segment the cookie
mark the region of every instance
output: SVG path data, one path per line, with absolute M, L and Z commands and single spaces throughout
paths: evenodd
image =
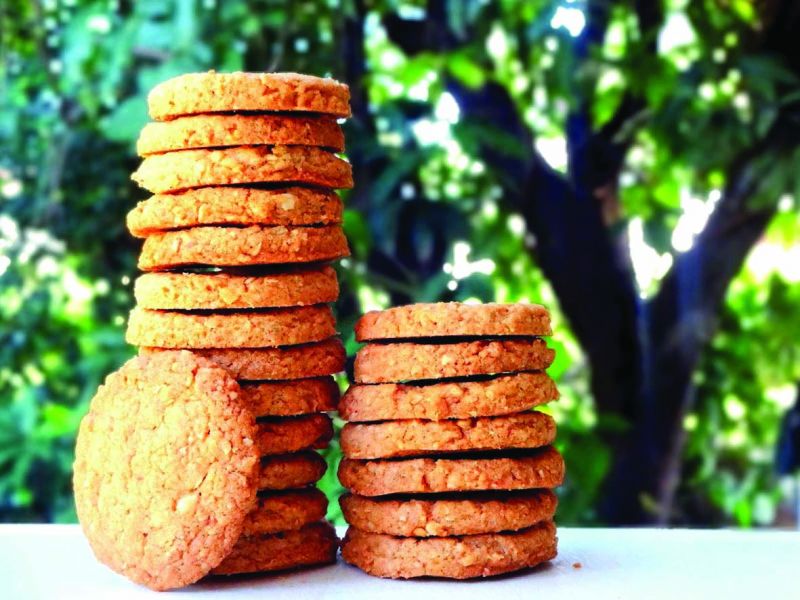
M 329 416 L 322 414 L 312 414 L 292 417 L 275 418 L 257 423 L 256 445 L 261 455 L 284 454 L 312 448 L 325 448 L 333 435 L 333 429 L 332 422 Z
M 268 225 L 301 226 L 325 224 L 340 224 L 342 220 L 342 201 L 334 191 L 295 187 L 287 187 L 275 190 L 246 187 L 204 187 L 173 194 L 158 194 L 138 203 L 136 207 L 128 213 L 126 223 L 132 235 L 141 238 L 163 231 L 210 225 Z
M 532 567 L 554 558 L 557 554 L 556 530 L 554 524 L 548 521 L 517 532 L 495 533 L 457 537 L 429 538 L 406 538 L 366 532 L 350 526 L 342 544 L 342 556 L 345 561 L 374 576 L 392 578 L 439 577 L 457 579 L 464 579 L 493 576 Z
M 344 138 L 341 128 L 333 117 L 236 114 L 202 114 L 175 119 L 167 122 L 150 122 L 141 130 L 137 143 L 137 151 L 140 156 L 145 156 L 178 150 L 253 145 L 298 145 L 323 147 L 338 152 L 344 151 Z
M 551 365 L 555 353 L 540 339 L 524 339 L 520 340 L 484 340 L 439 344 L 399 343 L 366 345 L 358 353 L 355 360 L 354 376 L 357 383 L 387 383 L 518 372 L 543 370 Z
M 338 473 L 341 484 L 356 494 L 364 496 L 378 496 L 391 494 L 436 493 L 494 490 L 509 490 L 543 488 L 554 488 L 561 484 L 564 473 L 564 463 L 560 454 L 551 447 L 540 450 L 504 455 L 488 455 L 477 457 L 417 458 L 397 460 L 366 460 L 342 459 Z
M 324 519 L 327 510 L 328 502 L 326 496 L 319 490 L 315 488 L 309 488 L 302 490 L 292 490 L 259 494 L 256 507 L 245 517 L 242 535 L 247 536 L 261 535 L 299 529 L 306 525 Z
M 263 382 L 255 384 L 241 384 L 241 398 L 256 417 L 301 415 L 335 410 L 339 397 L 339 388 L 331 376 L 278 382 Z
M 126 334 L 126 341 L 133 345 L 167 348 L 250 348 L 286 346 L 321 341 L 336 334 L 335 319 L 329 305 L 316 305 L 315 306 L 271 309 L 256 311 L 194 314 L 185 312 L 153 310 L 136 307 L 131 311 Z
M 342 398 L 338 410 L 343 419 L 353 422 L 364 422 L 400 419 L 458 419 L 482 416 L 491 416 L 515 413 L 557 399 L 558 391 L 552 379 L 544 373 L 519 373 L 512 375 L 503 375 L 480 381 L 434 383 L 427 385 L 394 384 L 351 385 Z
M 305 146 L 237 146 L 232 148 L 216 149 L 184 150 L 146 157 L 130 178 L 140 186 L 155 194 L 180 191 L 196 187 L 261 183 L 299 183 L 330 188 L 351 188 L 353 184 L 351 164 L 333 154 L 320 148 Z
M 84 532 L 98 560 L 136 582 L 160 591 L 180 587 L 200 579 L 230 552 L 242 530 L 244 518 L 252 509 L 255 499 L 258 456 L 254 442 L 255 426 L 252 416 L 239 399 L 239 386 L 229 374 L 209 361 L 188 352 L 169 352 L 132 358 L 100 386 L 80 426 L 76 445 L 73 483 L 77 513 Z
M 415 304 L 390 308 L 386 310 L 368 312 L 359 319 L 355 326 L 356 341 L 451 337 L 498 336 L 536 336 L 551 335 L 550 317 L 546 307 L 534 304 L 467 304 L 452 302 L 442 303 Z
M 350 256 L 346 238 L 340 226 L 305 227 L 264 226 L 251 226 L 243 228 L 223 227 L 198 227 L 152 235 L 146 238 L 138 262 L 139 268 L 144 271 L 155 271 L 194 265 L 225 266 L 242 266 L 289 263 L 304 263 L 328 261 Z
M 268 456 L 262 457 L 257 482 L 258 490 L 281 490 L 304 487 L 313 484 L 323 477 L 327 469 L 327 465 L 324 458 L 314 451 L 304 451 L 289 454 Z
M 356 459 L 375 459 L 459 452 L 537 448 L 551 444 L 555 440 L 556 426 L 552 417 L 543 413 L 530 411 L 504 416 L 435 421 L 423 420 L 404 420 L 365 424 L 346 424 L 341 432 L 340 444 L 345 457 Z
M 557 496 L 551 490 L 528 490 L 519 492 L 482 492 L 444 496 L 436 496 L 431 499 L 417 497 L 405 498 L 371 498 L 347 494 L 340 498 L 340 503 L 345 520 L 355 528 L 367 532 L 409 537 L 436 537 L 470 535 L 520 530 L 553 518 L 557 504 Z
M 206 357 L 227 370 L 232 376 L 241 381 L 283 380 L 307 378 L 334 374 L 343 371 L 345 366 L 345 350 L 339 338 L 331 338 L 318 343 L 280 348 L 194 350 L 195 354 Z M 160 348 L 140 347 L 140 354 L 146 355 L 165 351 Z
M 232 575 L 284 570 L 307 566 L 335 563 L 338 546 L 338 540 L 332 526 L 324 522 L 308 524 L 300 529 L 281 532 L 268 535 L 242 537 L 222 563 L 211 571 L 211 575 Z
M 148 108 L 151 117 L 157 120 L 167 120 L 184 115 L 221 112 L 242 111 L 305 112 L 327 114 L 336 117 L 349 117 L 349 87 L 332 79 L 294 73 L 248 73 L 244 72 L 220 73 L 210 71 L 203 73 L 193 73 L 181 75 L 158 84 L 148 95 Z

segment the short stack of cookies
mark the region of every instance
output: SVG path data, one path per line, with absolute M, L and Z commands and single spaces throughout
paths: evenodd
M 339 469 L 339 479 L 350 492 L 341 499 L 343 513 L 350 526 L 341 547 L 344 560 L 373 575 L 392 578 L 437 577 L 462 579 L 500 574 L 531 567 L 556 557 L 557 541 L 553 520 L 557 501 L 552 489 L 561 484 L 564 474 L 564 460 L 552 446 L 557 429 L 551 416 L 529 409 L 557 398 L 557 388 L 545 372 L 555 356 L 540 337 L 551 334 L 549 312 L 542 306 L 526 304 L 485 304 L 438 303 L 403 306 L 364 315 L 356 325 L 356 339 L 367 343 L 356 356 L 354 382 L 340 402 L 339 413 L 348 422 L 340 433 L 344 458 Z
M 144 160 L 132 178 L 154 195 L 129 212 L 127 223 L 132 235 L 145 239 L 138 266 L 145 272 L 135 283 L 136 306 L 130 315 L 126 339 L 145 355 L 184 348 L 225 368 L 238 382 L 245 402 L 257 420 L 256 444 L 261 456 L 258 505 L 245 521 L 242 537 L 212 574 L 233 574 L 266 571 L 334 561 L 337 544 L 334 529 L 324 520 L 328 500 L 314 485 L 325 472 L 325 460 L 313 450 L 326 447 L 334 432 L 327 411 L 335 410 L 340 394 L 331 375 L 343 370 L 345 357 L 330 304 L 339 296 L 337 277 L 329 262 L 350 254 L 342 227 L 342 202 L 334 189 L 352 187 L 351 166 L 335 154 L 344 150 L 344 135 L 336 119 L 350 116 L 348 87 L 332 80 L 296 74 L 208 73 L 182 75 L 154 87 L 147 100 L 152 121 L 142 131 L 136 148 Z

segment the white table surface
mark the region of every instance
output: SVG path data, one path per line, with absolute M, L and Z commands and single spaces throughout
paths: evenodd
M 134 584 L 96 562 L 77 525 L 0 525 L 0 600 L 23 598 L 84 599 L 172 598 L 185 597 L 299 599 L 356 598 L 419 600 L 430 597 L 439 600 L 459 600 L 482 598 L 508 600 L 541 598 L 546 600 L 588 598 L 595 600 L 610 598 L 751 599 L 800 599 L 800 533 L 788 532 L 713 530 L 559 529 L 559 556 L 551 564 L 519 574 L 466 582 L 438 580 L 396 581 L 375 579 L 339 561 L 336 565 L 276 576 L 261 576 L 203 583 L 160 596 Z

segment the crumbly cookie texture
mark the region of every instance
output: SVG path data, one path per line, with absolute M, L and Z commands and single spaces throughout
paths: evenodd
M 165 81 L 153 88 L 148 96 L 148 106 L 151 117 L 157 120 L 169 120 L 183 115 L 220 112 L 243 111 L 277 112 L 295 111 L 326 114 L 341 118 L 350 116 L 349 87 L 332 79 L 294 73 L 249 73 L 243 72 L 221 73 L 210 72 L 185 74 Z
M 400 500 L 395 498 L 372 498 L 347 494 L 339 499 L 345 520 L 353 527 L 368 532 L 407 537 L 436 537 L 470 535 L 520 530 L 553 518 L 557 504 L 557 496 L 551 490 L 526 490 L 519 492 L 481 493 L 477 492 L 428 499 L 424 497 L 413 497 Z
M 364 422 L 400 419 L 459 419 L 482 416 L 490 416 L 516 413 L 558 398 L 558 391 L 552 379 L 546 373 L 520 373 L 512 375 L 504 375 L 481 381 L 435 383 L 426 385 L 390 384 L 364 385 L 351 385 L 342 398 L 338 410 L 343 419 L 354 422 Z
M 300 529 L 265 535 L 241 537 L 231 552 L 219 566 L 212 570 L 211 575 L 231 575 L 283 570 L 307 566 L 334 563 L 338 547 L 338 540 L 332 526 L 325 522 L 308 524 Z
M 254 443 L 255 427 L 253 417 L 239 399 L 239 386 L 229 374 L 211 362 L 185 351 L 135 357 L 109 376 L 97 392 L 81 424 L 76 445 L 73 483 L 78 517 L 97 559 L 138 583 L 159 591 L 184 586 L 200 579 L 229 554 L 241 532 L 245 516 L 252 510 L 255 500 L 258 454 Z
M 333 260 L 349 256 L 348 244 L 341 226 L 315 227 L 253 226 L 240 228 L 204 226 L 152 235 L 146 238 L 138 262 L 139 268 L 144 271 L 156 271 L 192 265 L 227 266 L 245 266 L 290 263 L 307 263 Z
M 321 341 L 336 334 L 335 319 L 329 305 L 316 306 L 270 309 L 256 312 L 210 313 L 197 314 L 175 311 L 152 310 L 136 307 L 131 311 L 126 336 L 129 344 L 167 348 L 251 348 L 285 346 Z
M 290 416 L 332 411 L 336 409 L 339 396 L 339 388 L 331 376 L 296 380 L 273 382 L 262 382 L 255 384 L 243 384 L 241 391 L 242 399 L 256 417 L 279 416 Z
M 270 225 L 299 226 L 341 224 L 343 210 L 342 201 L 334 191 L 291 186 L 275 190 L 246 187 L 213 186 L 188 190 L 173 194 L 158 194 L 138 203 L 127 215 L 126 223 L 131 235 L 141 238 L 164 231 L 211 225 Z
M 340 152 L 344 150 L 344 137 L 340 126 L 333 117 L 271 115 L 267 114 L 204 114 L 179 118 L 166 122 L 150 122 L 141 130 L 137 143 L 137 153 L 142 156 L 187 149 L 215 148 L 247 145 L 294 145 L 317 146 Z
M 306 146 L 236 146 L 231 148 L 217 149 L 183 150 L 146 157 L 131 178 L 142 187 L 155 194 L 174 192 L 197 187 L 272 182 L 300 183 L 330 188 L 351 188 L 353 184 L 351 164 L 322 148 Z
M 326 496 L 319 490 L 315 488 L 308 488 L 303 490 L 291 490 L 276 492 L 271 492 L 259 495 L 256 506 L 245 518 L 242 536 L 249 536 L 271 534 L 291 530 L 297 530 L 308 524 L 323 520 L 327 510 L 328 502 Z
M 477 458 L 452 457 L 444 458 L 414 458 L 398 460 L 366 460 L 342 459 L 338 474 L 342 485 L 358 495 L 367 496 L 414 493 L 436 493 L 493 490 L 511 490 L 558 487 L 563 480 L 564 466 L 563 458 L 553 447 L 512 456 L 488 456 Z
M 555 353 L 540 339 L 524 340 L 485 340 L 440 344 L 400 343 L 380 344 L 368 344 L 359 351 L 355 360 L 354 376 L 357 383 L 389 383 L 458 377 L 543 370 L 551 365 Z
M 325 448 L 333 437 L 333 428 L 331 418 L 324 414 L 312 414 L 295 417 L 286 417 L 267 420 L 257 422 L 256 445 L 261 455 L 265 456 L 269 455 L 289 453 L 312 448 Z
M 544 413 L 529 411 L 512 415 L 436 421 L 422 420 L 404 420 L 367 424 L 347 423 L 341 431 L 340 443 L 344 456 L 355 459 L 371 459 L 426 455 L 441 453 L 536 448 L 551 444 L 555 440 L 556 426 L 552 417 Z
M 360 318 L 355 327 L 356 341 L 366 341 L 382 339 L 402 339 L 431 337 L 496 336 L 539 336 L 551 334 L 550 317 L 546 307 L 534 304 L 467 304 L 452 302 L 448 303 L 426 303 L 394 307 L 386 310 L 368 312 Z
M 339 338 L 329 338 L 328 340 L 311 344 L 278 348 L 248 348 L 196 350 L 195 354 L 206 357 L 225 369 L 239 381 L 283 380 L 315 377 L 334 374 L 344 370 L 346 357 L 344 348 Z M 161 348 L 141 347 L 140 354 L 147 355 L 165 351 Z
M 314 451 L 305 451 L 288 454 L 262 457 L 257 482 L 259 490 L 283 490 L 308 486 L 318 481 L 325 473 L 327 466 L 324 458 Z
M 391 578 L 413 578 L 427 576 L 462 579 L 492 576 L 532 567 L 554 558 L 557 554 L 556 528 L 550 520 L 524 530 L 508 533 L 494 533 L 456 537 L 428 538 L 405 538 L 367 532 L 350 527 L 342 544 L 342 555 L 345 561 L 375 576 Z

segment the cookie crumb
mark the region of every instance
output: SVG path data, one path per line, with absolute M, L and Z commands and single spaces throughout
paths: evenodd
M 582 564 L 581 562 L 576 562 L 574 563 L 573 563 L 572 567 L 577 570 L 577 569 L 581 569 L 583 565 Z

